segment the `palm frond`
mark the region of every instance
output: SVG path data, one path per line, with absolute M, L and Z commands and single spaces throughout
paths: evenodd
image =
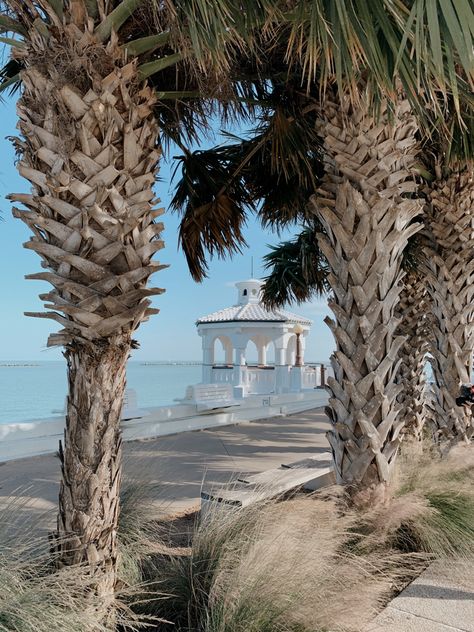
M 451 99 L 461 122 L 462 101 L 474 87 L 474 3 L 470 0 L 461 3 L 455 0 L 351 0 L 303 0 L 284 9 L 282 4 L 275 3 L 274 10 L 269 12 L 265 28 L 272 53 L 286 61 L 289 76 L 297 76 L 308 91 L 316 84 L 323 95 L 329 89 L 347 93 L 356 101 L 360 98 L 360 84 L 368 87 L 367 95 L 376 111 L 382 99 L 395 99 L 400 88 L 404 90 L 425 129 L 431 129 L 444 111 L 446 99 Z M 471 90 L 463 90 L 461 85 L 464 81 Z
M 228 166 L 218 147 L 215 151 L 202 151 L 188 152 L 177 160 L 176 171 L 181 165 L 182 173 L 181 178 L 177 185 L 171 205 L 173 209 L 180 212 L 182 216 L 179 231 L 179 243 L 184 252 L 192 277 L 197 281 L 202 281 L 207 274 L 207 255 L 223 257 L 228 254 L 239 252 L 246 243 L 242 230 L 245 225 L 248 210 L 254 203 L 239 177 L 229 181 Z
M 230 0 L 220 0 L 219 7 L 212 8 L 197 0 L 175 3 L 170 0 L 161 3 L 156 0 L 118 0 L 114 2 L 98 3 L 94 0 L 75 3 L 74 7 L 57 0 L 0 0 L 0 33 L 15 33 L 20 46 L 39 28 L 46 38 L 57 23 L 61 14 L 66 22 L 72 20 L 80 24 L 92 19 L 98 40 L 108 38 L 113 31 L 130 58 L 137 57 L 144 78 L 157 89 L 156 116 L 161 128 L 161 144 L 166 148 L 172 143 L 190 145 L 209 130 L 208 121 L 217 111 L 229 120 L 236 120 L 247 113 L 248 108 L 237 101 L 234 83 L 221 71 L 224 65 L 235 63 L 234 56 L 238 54 L 243 41 L 237 34 L 237 29 L 243 27 L 242 21 L 230 28 L 230 22 L 235 21 L 236 7 Z M 18 91 L 19 86 L 19 74 L 24 66 L 23 56 L 16 54 L 1 70 L 2 90 Z M 198 14 L 206 21 L 208 28 L 194 24 Z M 249 13 L 255 13 L 260 5 L 252 1 L 249 5 Z M 208 24 L 212 13 L 212 29 Z
M 322 226 L 316 221 L 312 226 L 303 228 L 294 240 L 282 242 L 276 246 L 271 246 L 269 252 L 264 256 L 265 268 L 270 272 L 264 279 L 264 284 L 262 290 L 262 299 L 267 308 L 280 307 L 288 303 L 301 303 L 309 300 L 313 297 L 327 294 L 330 288 L 327 280 L 328 270 L 327 262 L 318 245 L 317 234 L 321 232 Z
M 0 70 L 0 94 L 7 92 L 11 96 L 17 93 L 20 89 L 21 85 L 20 74 L 19 74 L 23 66 L 17 61 L 11 58 Z

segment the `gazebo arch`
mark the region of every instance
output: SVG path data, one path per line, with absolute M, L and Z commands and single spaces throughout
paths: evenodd
M 212 345 L 213 352 L 212 357 L 212 364 L 215 365 L 219 365 L 219 364 L 228 366 L 233 365 L 233 346 L 230 337 L 223 334 L 218 334 L 214 339 Z M 220 342 L 222 348 L 224 357 L 222 362 L 219 362 L 217 358 L 216 348 Z
M 258 357 L 260 352 L 258 343 L 253 337 L 249 337 L 246 343 L 245 352 L 245 358 L 247 366 L 252 365 L 258 365 Z

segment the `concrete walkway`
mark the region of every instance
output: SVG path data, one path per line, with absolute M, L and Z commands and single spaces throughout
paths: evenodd
M 202 482 L 209 486 L 218 482 L 227 482 L 238 474 L 252 474 L 326 452 L 330 460 L 329 445 L 325 436 L 329 422 L 321 410 L 317 409 L 289 416 L 242 423 L 217 429 L 203 430 L 170 435 L 151 440 L 133 441 L 124 444 L 124 469 L 125 481 L 135 480 L 140 482 L 142 488 L 148 485 L 157 515 L 175 513 L 199 505 Z M 27 499 L 26 509 L 30 514 L 36 514 L 42 527 L 49 528 L 53 526 L 59 486 L 59 461 L 56 456 L 49 455 L 16 460 L 0 464 L 0 507 L 12 496 Z
M 411 584 L 383 610 L 366 630 L 366 632 L 474 632 L 474 560 L 457 560 L 453 562 L 434 563 Z

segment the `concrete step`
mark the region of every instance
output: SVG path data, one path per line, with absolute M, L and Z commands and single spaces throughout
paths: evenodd
M 244 507 L 258 501 L 275 497 L 300 487 L 313 491 L 334 483 L 335 479 L 332 464 L 331 454 L 328 452 L 319 454 L 314 457 L 287 464 L 283 464 L 279 467 L 270 469 L 257 474 L 239 477 L 236 482 L 217 486 L 201 492 L 201 511 L 207 512 L 212 504 L 221 504 L 228 507 Z

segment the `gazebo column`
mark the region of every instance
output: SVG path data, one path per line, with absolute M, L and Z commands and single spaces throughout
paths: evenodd
M 286 345 L 283 341 L 275 342 L 275 393 L 280 394 L 288 391 L 289 384 L 288 383 L 288 366 L 286 363 Z
M 235 347 L 235 354 L 233 382 L 234 386 L 234 396 L 240 398 L 245 397 L 245 374 L 244 376 L 246 362 L 245 355 L 246 346 Z
M 258 351 L 258 365 L 262 366 L 266 366 L 267 362 L 267 345 L 263 343 L 259 346 Z
M 208 338 L 204 336 L 203 341 L 203 353 L 202 376 L 202 382 L 206 384 L 212 383 L 212 367 L 214 363 L 214 346 Z
M 301 357 L 302 363 L 304 366 L 305 362 L 305 355 L 306 339 L 306 335 L 303 333 L 300 337 L 300 343 Z
M 296 337 L 295 362 L 290 370 L 291 380 L 290 378 L 292 392 L 302 392 L 304 388 L 304 374 L 306 370 L 304 366 L 305 338 L 306 333 L 300 325 L 297 331 L 298 324 L 294 330 Z

